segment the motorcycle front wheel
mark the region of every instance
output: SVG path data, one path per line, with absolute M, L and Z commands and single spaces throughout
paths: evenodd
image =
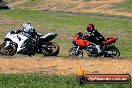
M 59 53 L 59 46 L 54 42 L 47 42 L 49 43 L 45 43 L 45 44 L 41 46 L 45 46 L 41 48 L 42 54 L 45 56 L 57 56 Z
M 71 56 L 76 57 L 74 56 L 79 57 L 83 57 L 83 51 L 79 49 L 77 52 L 77 47 L 74 47 L 70 49 L 69 52 L 69 56 Z
M 8 42 L 10 42 L 8 46 L 7 44 L 7 41 L 4 41 L 6 42 L 3 42 L 0 46 L 0 54 L 2 55 L 6 55 L 10 56 L 14 55 L 17 51 L 17 47 L 16 44 L 10 41 L 9 40 Z

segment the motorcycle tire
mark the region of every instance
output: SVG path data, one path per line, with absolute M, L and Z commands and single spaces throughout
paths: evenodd
M 115 47 L 109 50 L 112 51 L 113 55 L 112 53 L 112 57 L 119 57 L 120 55 L 120 51 Z
M 78 57 L 83 57 L 83 51 L 79 49 L 78 54 L 76 54 L 77 47 L 72 47 L 69 51 L 69 56 Z
M 120 56 L 120 51 L 115 47 L 113 47 L 108 50 L 111 51 L 113 53 L 111 55 L 107 55 L 107 54 L 103 56 L 106 57 L 115 57 L 116 58 Z
M 6 42 L 3 42 L 0 46 L 0 54 L 3 55 L 13 56 L 17 51 L 17 47 L 16 44 L 10 41 L 11 43 L 11 47 L 10 45 L 11 48 L 6 49 L 5 45 L 6 47 Z
M 48 48 L 47 49 L 42 47 L 41 50 L 43 55 L 46 56 L 57 56 L 59 53 L 59 46 L 54 42 L 49 42 L 44 44 L 47 46 L 51 46 L 52 47 Z M 55 50 L 53 52 L 53 47 Z

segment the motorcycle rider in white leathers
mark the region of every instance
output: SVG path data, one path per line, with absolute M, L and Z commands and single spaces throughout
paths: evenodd
M 40 36 L 42 35 L 38 33 L 33 27 L 30 23 L 24 23 L 23 26 L 23 30 L 22 31 L 23 35 L 29 35 L 31 33 L 35 33 L 35 36 Z
M 29 49 L 30 51 L 32 47 L 32 44 L 36 44 L 35 43 L 31 43 L 32 41 L 36 41 L 37 37 L 42 36 L 38 33 L 37 32 L 30 23 L 24 23 L 23 25 L 23 29 L 21 30 L 19 30 L 19 34 L 20 32 L 23 36 L 27 36 L 28 38 L 26 41 L 28 42 L 24 43 L 24 45 L 25 49 L 24 49 L 19 52 L 28 52 Z

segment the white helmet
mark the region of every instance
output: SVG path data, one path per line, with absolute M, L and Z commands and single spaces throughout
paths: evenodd
M 30 32 L 33 28 L 31 24 L 29 23 L 24 23 L 23 26 L 23 31 L 26 32 Z

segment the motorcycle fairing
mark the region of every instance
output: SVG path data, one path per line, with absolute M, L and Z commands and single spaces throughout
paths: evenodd
M 57 35 L 58 34 L 53 33 L 49 33 L 39 38 L 41 39 L 45 42 L 48 42 L 54 39 Z
M 105 42 L 104 40 L 104 44 L 107 45 L 116 41 L 118 38 L 108 38 Z
M 17 52 L 18 52 L 22 49 L 24 48 L 22 47 L 21 47 L 24 42 L 28 37 L 24 36 L 21 34 L 13 34 L 9 32 L 6 36 L 5 39 L 9 39 L 16 43 L 18 45 Z
M 79 38 L 79 35 L 75 36 L 74 40 L 76 45 L 80 46 L 85 47 L 91 44 L 92 43 L 88 41 L 83 39 Z

